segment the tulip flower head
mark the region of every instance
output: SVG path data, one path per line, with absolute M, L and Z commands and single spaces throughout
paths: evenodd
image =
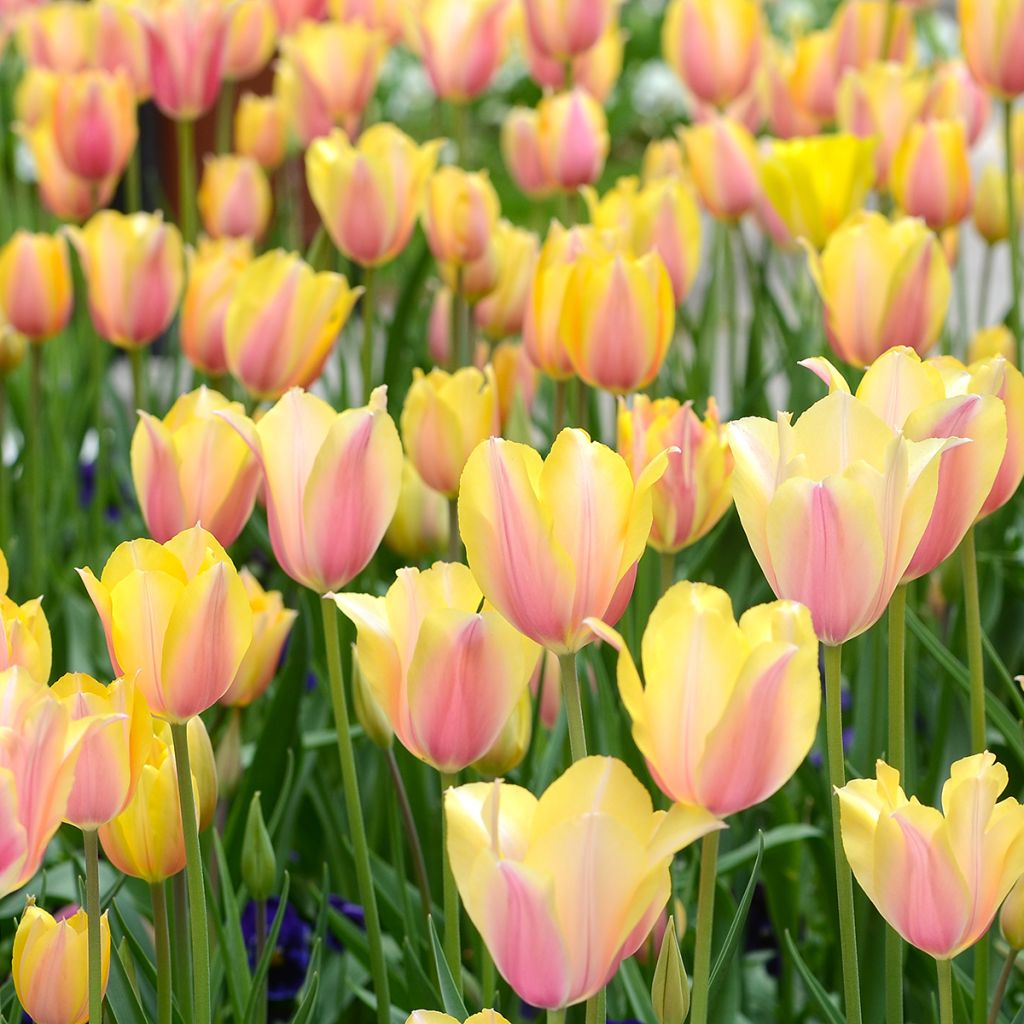
M 201 523 L 224 547 L 234 543 L 251 514 L 260 480 L 259 468 L 253 455 L 237 433 L 215 413 L 224 409 L 241 416 L 245 411 L 240 403 L 227 401 L 220 393 L 203 387 L 179 397 L 163 420 L 142 411 L 131 444 L 132 475 L 143 516 L 152 538 L 163 544 L 195 523 Z
M 0 250 L 0 315 L 17 331 L 32 341 L 41 342 L 59 333 L 66 327 L 72 310 L 73 288 L 66 241 L 62 235 L 36 234 L 18 229 Z
M 477 303 L 474 313 L 475 323 L 489 339 L 499 340 L 522 333 L 526 304 L 539 254 L 539 240 L 534 232 L 516 227 L 503 220 L 496 227 L 493 244 L 498 250 L 498 273 L 496 283 L 487 296 Z
M 1016 361 L 1016 342 L 1012 332 L 1003 323 L 987 327 L 981 328 L 975 332 L 968 344 L 968 363 L 972 364 L 992 359 L 996 357 L 1001 357 L 1013 366 Z
M 573 191 L 584 185 L 595 183 L 603 171 L 610 147 L 610 140 L 604 108 L 588 93 L 579 87 L 570 91 L 552 94 L 543 98 L 537 106 L 537 129 L 539 150 L 546 180 L 561 190 Z
M 448 503 L 444 496 L 426 485 L 408 457 L 403 460 L 400 491 L 396 510 L 384 536 L 384 544 L 397 554 L 411 562 L 446 551 L 449 539 L 449 514 Z
M 636 568 L 650 532 L 652 520 L 651 489 L 666 469 L 667 455 L 656 457 L 634 484 L 627 464 L 620 456 L 577 429 L 565 429 L 557 436 L 546 461 L 530 446 L 493 438 L 477 447 L 466 464 L 459 490 L 459 523 L 469 565 L 487 600 L 525 635 L 557 653 L 574 653 L 593 640 L 593 634 L 583 621 L 590 616 L 613 624 L 621 615 L 632 591 Z
M 483 258 L 487 252 L 500 215 L 500 204 L 496 191 L 485 173 L 470 173 L 448 164 L 436 170 L 429 178 L 421 218 L 431 251 L 438 262 L 463 267 Z
M 643 184 L 648 185 L 663 179 L 667 179 L 690 182 L 690 173 L 686 163 L 680 142 L 676 138 L 653 139 L 646 146 L 642 160 L 641 177 Z
M 616 0 L 524 0 L 525 30 L 530 46 L 547 59 L 564 63 L 593 49 L 615 18 Z
M 324 400 L 298 389 L 289 390 L 256 424 L 244 417 L 221 412 L 252 448 L 262 469 L 271 542 L 277 561 L 290 577 L 320 594 L 341 589 L 365 567 L 378 547 L 397 506 L 403 462 L 401 444 L 396 427 L 386 410 L 387 389 L 381 386 L 373 391 L 368 406 L 336 413 Z
M 886 0 L 845 0 L 834 14 L 832 25 L 834 39 L 836 80 L 840 81 L 848 68 L 863 69 L 872 64 L 883 61 L 914 63 L 914 27 L 909 3 L 890 3 Z
M 857 881 L 883 918 L 909 943 L 940 960 L 951 959 L 986 935 L 1001 903 L 1024 872 L 1024 808 L 1013 798 L 997 800 L 1009 782 L 1006 770 L 988 751 L 955 761 L 942 790 L 942 810 L 920 804 L 915 797 L 908 800 L 900 784 L 900 774 L 880 759 L 876 765 L 876 779 L 855 779 L 838 790 L 843 847 Z
M 894 199 L 906 213 L 923 218 L 934 230 L 939 231 L 958 224 L 969 213 L 971 202 L 971 176 L 964 123 L 961 119 L 949 120 L 932 120 L 914 123 L 894 156 L 890 176 L 890 186 Z
M 231 12 L 224 58 L 223 74 L 226 81 L 243 81 L 253 77 L 267 65 L 275 49 L 278 29 L 277 16 L 271 0 L 237 0 L 230 4 Z
M 89 978 L 88 919 L 84 909 L 59 921 L 30 901 L 21 918 L 14 940 L 12 976 L 19 1003 L 36 1024 L 86 1024 L 89 1010 Z M 101 991 L 105 994 L 109 975 L 110 949 L 110 931 L 107 914 L 100 919 Z
M 280 33 L 284 35 L 291 35 L 305 22 L 314 23 L 323 20 L 327 13 L 327 5 L 325 0 L 272 0 L 276 15 Z
M 821 701 L 817 642 L 807 608 L 794 602 L 780 601 L 751 608 L 736 622 L 729 597 L 723 590 L 700 583 L 681 582 L 671 587 L 653 609 L 642 640 L 643 684 L 625 642 L 614 630 L 595 624 L 594 629 L 618 650 L 618 685 L 633 726 L 633 736 L 659 787 L 673 802 L 700 807 L 722 819 L 766 800 L 789 780 L 810 750 L 815 739 Z M 746 753 L 738 764 L 736 752 L 742 748 Z
M 491 360 L 497 388 L 499 420 L 503 431 L 513 423 L 523 423 L 520 417 L 532 411 L 538 390 L 539 372 L 520 342 L 505 341 L 492 348 Z
M 233 129 L 234 150 L 240 155 L 255 159 L 263 169 L 269 172 L 277 168 L 284 161 L 288 139 L 287 110 L 279 95 L 261 96 L 247 92 L 240 97 L 235 113 Z
M 621 73 L 623 62 L 626 35 L 613 17 L 597 42 L 591 48 L 568 60 L 560 60 L 547 55 L 535 45 L 528 26 L 524 26 L 522 45 L 531 76 L 542 88 L 560 91 L 575 85 L 582 88 L 602 104 L 607 101 Z M 600 4 L 589 4 L 594 8 Z
M 657 253 L 669 274 L 676 306 L 681 305 L 686 298 L 699 270 L 702 232 L 699 212 L 692 189 L 682 181 L 665 178 L 645 185 L 637 196 L 633 229 L 633 248 L 639 254 L 650 252 Z
M 265 233 L 271 216 L 272 202 L 269 181 L 257 161 L 249 157 L 229 155 L 206 158 L 197 197 L 198 207 L 204 229 L 212 239 L 221 237 L 258 239 Z
M 32 678 L 42 683 L 47 683 L 50 677 L 52 650 L 50 629 L 42 606 L 42 598 L 37 598 L 19 605 L 8 596 L 9 572 L 5 556 L 0 550 L 0 671 L 19 666 L 27 670 Z
M 791 51 L 785 51 L 777 44 L 772 43 L 767 46 L 762 65 L 765 117 L 772 135 L 781 139 L 815 135 L 820 132 L 824 117 L 831 117 L 835 107 L 834 68 L 830 59 L 834 51 L 832 33 L 818 32 L 799 37 Z M 819 53 L 815 45 L 819 39 L 826 44 Z M 826 108 L 826 115 L 818 114 L 812 107 Z
M 973 77 L 990 91 L 1003 98 L 1012 98 L 1024 93 L 1024 6 L 1021 0 L 959 0 L 959 17 L 964 55 Z
M 110 659 L 117 675 L 133 675 L 153 713 L 173 722 L 184 722 L 212 706 L 226 692 L 253 637 L 252 614 L 245 589 L 227 553 L 211 534 L 197 525 L 176 535 L 164 545 L 146 539 L 122 543 L 109 558 L 99 579 L 87 568 L 78 571 L 104 627 Z
M 1024 875 L 1014 886 L 1003 903 L 999 917 L 1000 929 L 1004 938 L 1013 950 L 1018 950 L 1024 946 Z
M 634 953 L 645 940 L 671 894 L 669 867 L 674 853 L 722 825 L 704 809 L 677 804 L 668 812 L 653 811 L 649 794 L 622 762 L 610 757 L 589 757 L 576 762 L 539 797 L 501 781 L 471 784 L 447 790 L 443 800 L 452 870 L 466 911 L 486 943 L 500 973 L 522 999 L 536 1007 L 557 1008 L 582 1002 L 607 985 L 623 960 Z
M 556 182 L 550 178 L 542 149 L 539 112 L 535 109 L 526 107 L 514 107 L 506 115 L 501 127 L 500 144 L 503 161 L 516 186 L 530 198 L 542 198 L 556 190 Z
M 407 1019 L 405 1024 L 462 1024 L 457 1019 L 439 1011 L 415 1010 Z M 486 1009 L 467 1018 L 464 1024 L 509 1024 L 508 1020 L 495 1010 Z
M 1009 238 L 1009 223 L 1007 197 L 1007 183 L 1005 171 L 994 164 L 987 164 L 982 170 L 974 195 L 972 215 L 975 228 L 987 244 L 993 245 Z M 1015 210 L 1024 209 L 1024 175 L 1016 171 L 1013 176 Z
M 402 569 L 384 598 L 363 594 L 332 594 L 338 608 L 357 625 L 357 654 L 360 672 L 400 741 L 411 753 L 443 772 L 458 772 L 488 754 L 526 692 L 541 651 L 488 605 L 481 607 L 482 595 L 468 568 L 460 564 L 437 563 L 429 570 Z
M 680 135 L 696 190 L 705 208 L 716 219 L 734 221 L 754 207 L 760 193 L 758 170 L 760 159 L 753 136 L 743 124 L 727 116 L 713 116 L 682 131 Z

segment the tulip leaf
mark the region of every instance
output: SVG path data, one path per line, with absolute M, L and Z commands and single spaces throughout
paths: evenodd
M 444 1011 L 458 1020 L 463 1021 L 467 1019 L 469 1015 L 455 982 L 443 951 L 442 945 L 438 937 L 432 915 L 429 921 L 430 936 L 433 949 L 435 964 L 439 981 Z
M 313 971 L 310 975 L 306 991 L 298 1008 L 290 1024 L 306 1024 L 311 1018 L 316 1007 L 319 988 L 319 972 Z
M 423 965 L 423 958 L 417 954 L 409 935 L 405 935 L 402 946 L 404 970 L 406 974 L 406 987 L 410 995 L 410 1002 L 415 1005 L 436 1005 L 441 999 L 433 979 L 429 977 Z
M 241 913 L 237 901 L 233 882 L 219 833 L 212 829 L 214 851 L 220 879 L 220 892 L 224 908 L 223 918 L 215 911 L 210 915 L 225 959 L 225 978 L 236 1021 L 241 1020 L 243 1011 L 251 994 L 251 984 L 247 950 L 241 928 Z M 210 905 L 216 907 L 215 903 L 211 900 Z
M 110 958 L 109 978 L 106 995 L 108 1009 L 116 1024 L 148 1024 L 148 1020 L 141 1006 L 137 995 L 133 987 L 119 950 L 112 950 Z
M 790 933 L 787 928 L 784 935 L 786 949 L 796 969 L 803 981 L 811 997 L 821 1010 L 828 1024 L 845 1024 L 843 1017 L 839 1010 L 828 994 L 802 958 Z
M 740 900 L 721 949 L 713 967 L 709 983 L 712 990 L 723 976 L 738 946 L 760 874 L 760 869 L 764 851 L 764 833 L 759 831 L 757 839 L 757 849 L 750 878 Z
M 620 965 L 618 977 L 624 987 L 630 1011 L 635 1018 L 640 1021 L 654 1021 L 654 1011 L 649 990 L 644 980 L 638 964 L 634 957 L 630 957 Z
M 270 966 L 276 950 L 278 937 L 282 926 L 287 905 L 290 881 L 289 874 L 285 871 L 277 909 L 261 956 L 253 976 L 252 985 L 244 1018 L 246 1024 L 253 1024 L 257 1018 L 257 1011 L 261 1000 L 266 1001 L 265 983 Z
M 1012 1020 L 1011 1024 L 1024 1024 L 1024 1006 L 1022 1006 Z
M 757 858 L 759 849 L 769 850 L 794 842 L 801 842 L 805 840 L 822 838 L 824 834 L 820 828 L 808 824 L 797 823 L 782 825 L 761 834 L 719 858 L 718 867 L 718 876 L 722 877 L 749 861 Z

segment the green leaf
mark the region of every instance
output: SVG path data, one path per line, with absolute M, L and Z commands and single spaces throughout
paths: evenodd
M 654 1022 L 655 1018 L 649 991 L 644 980 L 638 964 L 632 957 L 622 962 L 617 976 L 624 988 L 631 1013 L 637 1020 Z
M 245 941 L 241 929 L 241 913 L 237 901 L 233 882 L 219 833 L 215 828 L 212 832 L 214 849 L 220 880 L 220 891 L 224 912 L 222 919 L 214 904 L 213 922 L 225 962 L 225 977 L 235 1019 L 240 1021 L 251 994 L 252 984 Z
M 439 940 L 434 922 L 433 915 L 429 921 L 430 936 L 434 955 L 435 965 L 439 981 L 443 1007 L 445 1012 L 461 1021 L 465 1021 L 469 1015 L 462 998 L 459 993 Z
M 717 981 L 723 976 L 738 946 L 759 876 L 764 850 L 764 833 L 759 831 L 757 839 L 757 849 L 751 874 L 732 921 L 721 949 L 713 967 L 709 983 L 710 989 L 714 990 Z
M 264 985 L 276 948 L 286 909 L 290 881 L 288 872 L 285 872 L 277 909 L 261 956 L 252 979 L 252 986 L 244 1018 L 246 1024 L 252 1024 L 256 1019 L 256 1014 L 259 1001 L 266 998 Z
M 305 994 L 292 1020 L 292 1024 L 305 1024 L 309 1021 L 316 1006 L 319 987 L 319 973 L 314 971 L 310 976 Z
M 117 950 L 110 955 L 110 969 L 106 996 L 108 1008 L 116 1024 L 149 1024 L 129 979 L 128 974 Z
M 809 994 L 822 1012 L 828 1024 L 845 1024 L 843 1016 L 820 983 L 802 958 L 790 933 L 787 929 L 784 935 L 784 942 L 788 953 L 807 989 Z
M 818 827 L 806 824 L 788 824 L 775 827 L 766 832 L 759 832 L 758 836 L 720 857 L 718 864 L 718 876 L 722 877 L 744 864 L 757 858 L 759 849 L 763 847 L 765 851 L 791 843 L 824 837 L 824 832 Z

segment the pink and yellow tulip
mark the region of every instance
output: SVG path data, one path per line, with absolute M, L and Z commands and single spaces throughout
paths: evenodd
M 539 150 L 546 178 L 554 187 L 569 191 L 595 182 L 603 171 L 610 147 L 610 140 L 604 108 L 588 93 L 579 87 L 570 91 L 552 94 L 543 98 L 537 108 L 537 126 Z
M 968 146 L 975 146 L 988 124 L 991 111 L 991 101 L 985 90 L 974 77 L 963 60 L 953 59 L 938 65 L 931 74 L 929 90 L 922 113 L 923 119 L 960 119 L 964 123 Z
M 497 194 L 486 173 L 465 171 L 455 166 L 448 165 L 438 169 L 429 177 L 421 215 L 422 224 L 433 255 L 438 262 L 463 267 L 485 257 L 500 215 L 500 204 Z
M 834 14 L 832 23 L 835 51 L 835 68 L 838 82 L 848 68 L 862 69 L 873 63 L 884 61 L 914 63 L 914 26 L 909 4 L 884 0 L 845 0 Z
M 964 122 L 957 120 L 933 120 L 914 123 L 893 158 L 890 177 L 890 187 L 894 198 L 905 213 L 923 218 L 934 230 L 939 231 L 958 224 L 971 210 L 971 176 Z
M 1011 98 L 1024 93 L 1024 3 L 1019 0 L 959 0 L 959 16 L 963 51 L 974 78 L 990 91 L 1002 97 Z
M 535 233 L 514 226 L 503 220 L 497 224 L 493 242 L 499 252 L 499 267 L 495 285 L 475 307 L 474 318 L 477 325 L 488 338 L 497 340 L 521 334 L 530 287 L 539 256 L 539 241 Z
M 272 201 L 269 180 L 257 161 L 246 156 L 226 155 L 206 158 L 197 197 L 198 208 L 204 230 L 212 238 L 237 238 L 260 239 L 267 229 L 272 211 Z
M 72 311 L 73 289 L 66 241 L 62 235 L 37 234 L 18 229 L 0 250 L 0 311 L 6 321 L 17 331 L 32 341 L 41 342 L 59 333 L 67 326 Z
M 434 556 L 447 549 L 449 538 L 449 516 L 448 503 L 442 495 L 425 484 L 409 458 L 403 460 L 399 497 L 395 512 L 384 536 L 384 544 L 397 554 L 411 562 Z
M 760 159 L 754 137 L 741 122 L 727 116 L 713 116 L 686 129 L 680 133 L 695 188 L 704 206 L 712 216 L 720 220 L 733 221 L 752 209 L 760 194 L 758 171 Z
M 537 47 L 528 28 L 523 34 L 523 48 L 531 76 L 542 88 L 560 91 L 576 85 L 589 93 L 600 103 L 606 102 L 621 73 L 624 53 L 625 36 L 615 20 L 611 20 L 594 46 L 567 61 L 553 58 Z
M 644 185 L 636 199 L 633 229 L 633 248 L 638 253 L 656 252 L 664 264 L 671 281 L 676 306 L 681 305 L 689 293 L 698 272 L 700 264 L 702 231 L 699 211 L 691 188 L 681 181 L 664 178 Z
M 122 70 L 112 74 L 102 70 L 88 70 L 68 75 L 58 75 L 55 82 L 52 113 L 57 150 L 64 165 L 73 174 L 90 181 L 101 181 L 110 177 L 119 177 L 126 167 L 137 142 L 136 100 L 132 83 L 127 73 Z
M 276 47 L 278 26 L 276 13 L 271 0 L 241 0 L 230 5 L 231 12 L 224 58 L 223 75 L 227 81 L 243 81 L 251 78 L 266 67 Z
M 615 19 L 617 0 L 524 0 L 525 30 L 531 46 L 546 58 L 564 63 L 593 49 Z
M 50 630 L 42 605 L 42 598 L 36 598 L 19 605 L 12 600 L 7 593 L 9 581 L 8 567 L 4 555 L 0 551 L 0 671 L 19 666 L 27 670 L 31 677 L 37 681 L 47 683 L 50 677 L 52 654 L 52 646 Z
M 235 114 L 233 128 L 234 149 L 238 154 L 256 160 L 265 171 L 272 171 L 282 163 L 286 154 L 288 138 L 287 111 L 279 96 L 259 96 L 248 92 L 241 95 Z

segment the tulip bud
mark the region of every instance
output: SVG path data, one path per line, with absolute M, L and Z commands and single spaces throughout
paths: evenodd
M 498 239 L 498 233 L 503 228 L 500 220 L 495 226 L 484 253 L 480 258 L 462 266 L 443 262 L 439 268 L 441 278 L 446 288 L 453 293 L 457 292 L 469 305 L 474 306 L 493 291 L 498 283 L 503 266 L 503 250 Z M 507 228 L 513 227 L 504 221 Z
M 509 436 L 505 428 L 514 418 L 518 411 L 525 418 L 533 408 L 538 384 L 538 371 L 521 343 L 505 341 L 495 347 L 491 354 L 491 362 L 497 387 L 499 419 L 503 436 Z M 529 438 L 515 438 L 522 441 Z
M 245 827 L 241 859 L 241 868 L 242 878 L 251 898 L 259 902 L 265 902 L 274 892 L 276 876 L 276 860 L 274 848 L 262 814 L 260 792 L 256 791 L 251 801 Z
M 441 286 L 435 292 L 428 318 L 427 331 L 428 353 L 434 363 L 443 366 L 451 363 L 451 340 L 453 295 L 449 288 Z
M 1024 947 L 1024 877 L 1014 885 L 1002 906 L 999 919 L 1000 926 L 1003 936 L 1012 950 L 1017 951 Z
M 973 207 L 973 220 L 976 229 L 983 239 L 990 245 L 1006 240 L 1009 236 L 1006 178 L 1005 172 L 1001 167 L 988 163 L 983 169 L 975 191 Z M 1017 210 L 1024 209 L 1024 175 L 1016 171 L 1014 175 L 1014 195 Z
M 502 124 L 500 146 L 504 163 L 517 187 L 531 198 L 542 198 L 554 190 L 556 184 L 549 177 L 541 147 L 539 113 L 533 108 L 515 107 L 508 112 Z
M 714 218 L 731 221 L 737 219 L 752 208 L 760 192 L 758 177 L 759 156 L 753 136 L 742 124 L 728 117 L 714 117 L 681 131 L 681 137 L 696 189 L 704 206 Z
M 931 71 L 929 91 L 921 114 L 922 120 L 941 119 L 960 119 L 964 122 L 968 145 L 972 146 L 977 142 L 988 123 L 991 111 L 991 103 L 988 95 L 969 70 L 962 59 L 953 59 L 940 64 Z
M 658 1024 L 683 1024 L 689 1012 L 690 1002 L 689 984 L 679 948 L 673 920 L 670 916 L 663 936 L 652 982 L 651 996 L 655 1014 Z
M 569 191 L 597 181 L 603 171 L 610 147 L 610 141 L 604 109 L 590 94 L 579 88 L 544 97 L 538 105 L 538 141 L 546 178 L 556 187 Z
M 1001 357 L 1011 364 L 1016 364 L 1016 344 L 1013 333 L 1003 323 L 989 327 L 981 328 L 973 335 L 968 345 L 968 354 L 967 363 L 972 364 L 997 357 Z
M 391 724 L 359 666 L 355 644 L 352 644 L 352 684 L 353 706 L 356 718 L 368 738 L 381 750 L 389 750 L 392 744 L 394 733 Z
M 523 48 L 531 76 L 542 88 L 558 91 L 575 86 L 582 88 L 602 104 L 606 102 L 622 70 L 625 37 L 615 20 L 611 20 L 600 38 L 593 47 L 568 61 L 550 57 L 536 47 L 528 30 L 523 35 Z
M 401 487 L 397 508 L 384 537 L 384 542 L 392 551 L 411 562 L 441 553 L 447 549 L 449 530 L 448 503 L 442 495 L 427 486 L 417 472 L 412 462 L 407 458 L 403 461 Z
M 538 256 L 539 244 L 537 237 L 533 232 L 515 227 L 502 219 L 497 226 L 494 243 L 499 252 L 499 270 L 496 282 L 488 295 L 476 305 L 474 315 L 477 326 L 491 339 L 498 340 L 521 333 L 527 298 Z
M 232 4 L 224 60 L 224 78 L 229 81 L 243 81 L 253 77 L 267 65 L 274 51 L 277 40 L 277 18 L 271 0 L 242 0 Z
M 862 69 L 873 63 L 881 61 L 903 61 L 913 63 L 914 29 L 912 15 L 908 4 L 892 2 L 888 0 L 846 0 L 835 13 L 833 20 L 836 80 L 840 81 L 847 68 Z
M 46 68 L 30 65 L 19 80 L 14 98 L 14 124 L 21 126 L 23 130 L 52 125 L 53 104 L 57 89 L 58 74 Z M 50 132 L 53 142 L 56 148 L 56 133 Z
M 66 242 L 62 235 L 35 234 L 18 229 L 0 250 L 0 315 L 19 333 L 36 342 L 41 342 L 61 332 L 67 325 L 72 310 L 73 288 Z
M 533 711 L 530 693 L 526 690 L 493 744 L 484 756 L 475 762 L 473 766 L 481 774 L 494 778 L 502 777 L 510 773 L 522 762 L 529 750 L 532 733 L 532 715 Z
M 287 143 L 287 111 L 278 96 L 260 96 L 245 92 L 241 97 L 235 112 L 233 133 L 234 149 L 240 155 L 252 158 L 266 171 L 273 171 L 283 162 Z
M 525 30 L 531 46 L 546 58 L 563 63 L 592 49 L 612 22 L 615 14 L 615 0 L 524 0 Z
M 1012 98 L 1024 93 L 1024 3 L 1019 0 L 959 0 L 959 17 L 963 51 L 974 78 L 989 90 L 1004 98 Z
M 215 764 L 220 793 L 226 798 L 234 794 L 243 775 L 242 754 L 241 712 L 236 708 L 227 716 L 227 722 L 215 751 Z
M 57 148 L 62 161 L 70 172 L 91 182 L 122 175 L 137 141 L 136 102 L 131 80 L 123 70 L 113 74 L 100 70 L 89 70 L 70 75 L 57 76 L 53 101 L 53 119 Z
M 450 165 L 436 170 L 428 181 L 426 197 L 422 214 L 422 221 L 432 253 L 438 262 L 463 266 L 482 258 L 486 253 L 500 215 L 500 204 L 496 191 L 485 173 L 470 173 Z
M 782 139 L 819 134 L 823 119 L 806 105 L 812 97 L 832 108 L 834 104 L 834 88 L 824 88 L 813 81 L 815 73 L 832 86 L 833 69 L 829 61 L 818 61 L 818 66 L 812 66 L 808 59 L 814 46 L 815 36 L 824 36 L 827 42 L 831 42 L 831 33 L 813 33 L 796 39 L 792 52 L 786 52 L 777 43 L 770 43 L 766 49 L 762 65 L 765 117 L 772 136 Z M 813 97 L 815 90 L 820 90 L 826 98 Z M 825 47 L 825 54 L 831 54 L 831 47 Z M 801 90 L 812 95 L 800 95 Z
M 265 233 L 270 219 L 272 203 L 269 181 L 259 164 L 250 157 L 227 155 L 207 158 L 197 196 L 198 207 L 204 229 L 213 239 L 223 237 L 257 239 Z
M 958 224 L 969 213 L 971 201 L 971 177 L 964 124 L 961 120 L 932 120 L 913 124 L 893 160 L 890 178 L 890 186 L 894 199 L 907 214 L 921 217 L 936 231 Z
M 18 606 L 7 594 L 9 575 L 6 559 L 0 551 L 0 672 L 17 666 L 25 669 L 35 681 L 45 683 L 49 681 L 52 661 L 52 645 L 49 625 L 42 607 L 42 598 L 36 598 Z
M 88 1019 L 89 989 L 88 919 L 84 909 L 59 922 L 30 900 L 22 916 L 14 939 L 12 973 L 15 991 L 21 1007 L 38 1024 L 81 1024 Z M 110 931 L 107 913 L 100 920 L 101 990 L 105 995 L 109 975 L 110 953 Z
M 199 831 L 203 832 L 212 825 L 215 820 L 219 791 L 216 760 L 210 737 L 202 719 L 197 715 L 188 722 L 187 735 L 191 773 L 194 780 Z M 172 737 L 168 723 L 158 720 L 155 724 L 155 735 L 173 748 Z

